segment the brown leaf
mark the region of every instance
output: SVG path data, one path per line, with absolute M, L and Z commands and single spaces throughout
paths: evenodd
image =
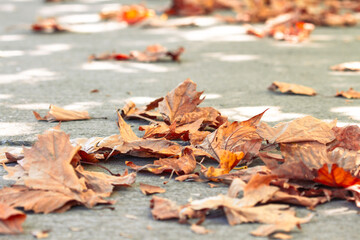
M 102 173 L 90 173 L 79 167 L 75 170 L 71 163 L 72 160 L 79 150 L 81 146 L 72 146 L 69 140 L 69 136 L 65 133 L 57 128 L 46 131 L 43 135 L 38 135 L 38 141 L 29 149 L 24 149 L 24 159 L 18 162 L 20 164 L 12 168 L 5 168 L 9 173 L 7 178 L 16 180 L 17 186 L 0 190 L 0 203 L 5 201 L 11 206 L 24 207 L 25 210 L 30 210 L 47 213 L 56 211 L 60 212 L 68 210 L 71 206 L 81 204 L 89 208 L 97 204 L 111 204 L 112 202 L 101 197 L 109 196 L 112 190 L 113 186 L 130 184 L 134 182 L 135 178 L 133 174 L 116 177 L 106 175 Z
M 142 51 L 131 51 L 129 55 L 130 59 L 142 62 L 153 62 L 158 61 L 164 58 L 165 57 L 170 57 L 172 61 L 179 61 L 180 59 L 180 55 L 184 52 L 184 48 L 182 47 L 178 48 L 177 50 L 171 51 L 168 50 L 164 47 L 158 44 L 154 44 L 156 45 L 151 45 L 147 46 L 146 50 L 141 52 Z
M 16 234 L 21 233 L 23 232 L 22 225 L 23 223 L 26 219 L 26 214 L 13 208 L 6 204 L 2 203 L 0 203 L 0 234 Z
M 347 91 L 343 91 L 337 92 L 335 96 L 338 97 L 343 97 L 349 99 L 360 99 L 360 92 L 356 91 L 352 88 L 351 88 Z
M 70 30 L 62 26 L 58 23 L 57 19 L 53 18 L 42 18 L 44 19 L 39 19 L 36 23 L 32 24 L 31 28 L 33 32 L 50 33 L 55 33 L 68 31 Z
M 154 219 L 158 220 L 175 219 L 179 218 L 179 215 L 180 207 L 176 205 L 177 204 L 167 199 L 155 196 L 153 196 L 150 202 L 150 206 L 152 215 Z
M 126 162 L 126 165 L 138 171 L 142 170 L 146 170 L 151 172 L 155 174 L 160 174 L 165 171 L 166 172 L 170 172 L 174 171 L 177 175 L 188 174 L 193 172 L 196 166 L 196 160 L 192 150 L 189 148 L 185 147 L 182 151 L 180 157 L 178 158 L 169 158 L 156 160 L 153 164 L 148 164 L 144 166 L 136 166 L 134 163 L 130 162 Z
M 220 126 L 217 130 L 210 134 L 204 139 L 203 143 L 199 145 L 200 148 L 212 155 L 215 160 L 220 161 L 219 157 L 217 152 L 221 149 L 228 150 L 234 152 L 244 152 L 245 156 L 245 160 L 250 160 L 257 155 L 261 146 L 262 138 L 256 132 L 257 126 L 259 123 L 261 118 L 266 111 L 263 112 L 245 121 L 241 122 L 236 122 L 231 123 L 227 122 Z
M 288 143 L 295 142 L 316 141 L 325 144 L 331 142 L 335 138 L 334 133 L 330 130 L 336 125 L 336 121 L 329 123 L 320 120 L 310 116 L 305 117 L 296 119 L 290 122 L 277 124 L 275 127 L 271 127 L 265 123 L 263 123 L 257 128 L 256 132 L 263 138 L 271 143 Z
M 210 230 L 209 230 L 202 226 L 194 224 L 192 224 L 191 227 L 191 229 L 194 233 L 203 235 L 208 234 L 214 232 Z
M 167 191 L 163 188 L 156 186 L 146 184 L 142 183 L 140 183 L 140 188 L 141 192 L 145 195 L 148 195 L 158 193 L 163 193 Z
M 193 112 L 197 107 L 204 99 L 200 99 L 200 97 L 203 92 L 197 92 L 195 83 L 189 79 L 187 79 L 166 95 L 164 99 L 159 103 L 159 112 L 163 115 L 165 122 L 170 123 L 170 124 L 181 119 L 185 113 Z
M 67 121 L 82 120 L 86 120 L 91 118 L 88 113 L 87 111 L 80 111 L 66 110 L 61 108 L 54 105 L 50 105 L 49 109 L 50 109 L 46 116 L 42 117 L 36 112 L 34 110 L 33 113 L 36 119 L 40 121 L 47 121 L 51 122 L 56 121 Z
M 351 126 L 341 127 L 335 127 L 332 129 L 335 135 L 335 137 L 334 141 L 328 144 L 329 151 L 331 151 L 338 147 L 346 149 L 351 150 L 357 151 L 360 150 L 360 130 L 359 126 L 355 125 L 349 125 Z
M 312 88 L 296 84 L 287 83 L 283 82 L 279 82 L 275 81 L 267 88 L 271 91 L 275 91 L 277 90 L 281 92 L 282 93 L 290 93 L 295 94 L 312 96 L 316 95 L 316 91 L 313 89 Z
M 15 162 L 22 159 L 23 157 L 23 148 L 19 147 L 11 147 L 5 146 L 0 148 L 0 164 L 2 163 L 6 163 Z
M 140 131 L 145 131 L 143 138 L 161 138 L 163 137 L 169 140 L 180 139 L 184 140 L 185 141 L 189 141 L 189 135 L 192 134 L 196 134 L 201 126 L 203 121 L 203 119 L 198 119 L 198 120 L 189 124 L 186 124 L 181 126 L 177 126 L 175 122 L 173 124 L 169 125 L 166 124 L 162 122 L 150 125 L 142 126 L 138 127 Z
M 84 178 L 86 182 L 87 186 L 87 188 L 92 190 L 93 191 L 97 194 L 103 197 L 109 197 L 111 194 L 115 186 L 129 186 L 134 183 L 136 178 L 136 174 L 132 173 L 128 174 L 126 173 L 120 176 L 113 176 L 100 172 L 95 172 L 85 171 L 81 165 L 76 168 L 76 172 L 79 178 Z
M 336 71 L 360 71 L 360 62 L 348 62 L 344 63 L 332 66 L 331 69 L 331 70 Z

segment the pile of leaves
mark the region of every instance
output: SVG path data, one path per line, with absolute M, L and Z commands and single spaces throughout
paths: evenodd
M 97 204 L 113 204 L 104 197 L 110 196 L 114 186 L 128 186 L 135 181 L 135 173 L 119 175 L 107 175 L 103 173 L 86 171 L 81 165 L 82 162 L 98 162 L 116 155 L 123 155 L 158 159 L 141 167 L 127 160 L 126 165 L 137 172 L 146 171 L 155 174 L 167 173 L 177 175 L 177 181 L 220 182 L 230 185 L 227 195 L 220 195 L 190 202 L 184 205 L 178 205 L 170 200 L 155 196 L 151 201 L 152 215 L 156 220 L 177 219 L 182 223 L 190 223 L 192 231 L 202 234 L 211 233 L 200 225 L 213 210 L 221 209 L 230 225 L 253 222 L 265 223 L 250 233 L 256 236 L 269 236 L 277 238 L 289 237 L 288 232 L 311 220 L 312 215 L 301 218 L 297 217 L 292 205 L 304 206 L 313 210 L 317 205 L 336 199 L 343 199 L 354 202 L 360 207 L 360 161 L 359 157 L 360 143 L 360 130 L 359 126 L 336 127 L 336 121 L 328 123 L 310 116 L 301 118 L 272 127 L 260 121 L 265 111 L 243 122 L 231 122 L 217 110 L 211 107 L 199 107 L 204 99 L 193 81 L 187 79 L 166 95 L 141 108 L 130 102 L 117 111 L 119 133 L 106 137 L 95 137 L 88 139 L 74 139 L 70 141 L 69 136 L 57 127 L 46 131 L 30 149 L 24 148 L 22 153 L 10 153 L 6 155 L 9 161 L 17 161 L 18 164 L 12 167 L 4 166 L 8 174 L 3 178 L 17 181 L 14 185 L 0 190 L 0 202 L 10 213 L 1 218 L 2 223 L 6 225 L 9 214 L 15 215 L 13 226 L 19 226 L 10 231 L 8 226 L 2 232 L 21 233 L 21 222 L 26 218 L 12 207 L 18 207 L 38 213 L 63 212 L 75 205 L 83 205 L 90 208 Z M 142 137 L 137 136 L 124 119 L 140 119 L 148 121 L 149 125 L 140 126 L 138 130 L 145 131 Z M 164 192 L 164 189 L 142 184 L 141 189 L 144 194 Z M 211 159 L 219 163 L 217 167 L 202 165 L 203 158 Z M 263 164 L 251 164 L 255 160 L 261 160 Z M 59 109 L 51 109 L 53 117 Z

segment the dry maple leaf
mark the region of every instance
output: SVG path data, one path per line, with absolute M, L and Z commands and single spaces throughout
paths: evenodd
M 24 159 L 19 161 L 17 166 L 5 168 L 8 172 L 7 179 L 15 180 L 17 185 L 11 188 L 5 188 L 0 190 L 0 203 L 5 201 L 12 206 L 22 207 L 26 210 L 30 210 L 47 213 L 52 212 L 60 212 L 68 210 L 71 206 L 81 204 L 90 208 L 99 203 L 110 204 L 113 202 L 102 198 L 109 196 L 114 186 L 119 185 L 129 185 L 135 181 L 135 174 L 131 174 L 117 177 L 109 176 L 102 173 L 93 173 L 85 171 L 79 166 L 76 170 L 70 163 L 79 150 L 80 146 L 72 146 L 69 140 L 69 136 L 65 133 L 57 128 L 46 131 L 43 135 L 38 135 L 38 141 L 29 149 L 24 149 Z
M 257 128 L 256 132 L 263 138 L 271 143 L 288 143 L 297 142 L 316 141 L 325 144 L 331 142 L 335 138 L 334 134 L 331 129 L 336 126 L 336 120 L 330 123 L 327 123 L 311 116 L 307 116 L 305 117 L 296 119 L 290 122 L 277 124 L 275 127 L 271 127 L 265 123 L 263 123 Z
M 338 97 L 343 97 L 349 99 L 360 99 L 360 92 L 356 91 L 352 88 L 351 88 L 347 91 L 343 91 L 337 92 L 335 96 Z
M 256 132 L 257 127 L 263 115 L 266 111 L 265 111 L 245 121 L 241 122 L 232 122 L 234 123 L 227 122 L 220 126 L 217 130 L 210 134 L 206 136 L 202 144 L 198 145 L 198 147 L 209 153 L 212 157 L 218 161 L 220 161 L 220 159 L 217 152 L 221 149 L 237 152 L 242 151 L 245 155 L 245 160 L 249 161 L 258 154 L 259 150 L 261 146 L 262 138 Z
M 126 162 L 126 165 L 138 171 L 145 170 L 146 170 L 155 174 L 160 174 L 164 172 L 170 172 L 174 171 L 177 175 L 188 174 L 192 173 L 195 169 L 196 165 L 196 160 L 192 149 L 185 147 L 182 151 L 179 157 L 180 158 L 168 158 L 156 160 L 153 164 L 148 164 L 144 166 L 138 166 L 136 165 L 132 162 Z
M 141 183 L 140 184 L 140 188 L 141 192 L 145 195 L 149 195 L 157 193 L 164 193 L 166 190 L 165 189 L 160 187 L 147 184 Z
M 54 105 L 50 105 L 49 109 L 50 109 L 46 116 L 42 117 L 36 112 L 34 110 L 33 113 L 36 119 L 40 121 L 47 121 L 51 122 L 58 121 L 65 121 L 84 120 L 91 119 L 87 111 L 80 111 L 66 110 L 61 108 Z
M 316 95 L 316 91 L 313 89 L 312 88 L 301 85 L 275 81 L 267 88 L 271 91 L 276 91 L 276 90 L 280 91 L 282 93 L 290 93 L 295 94 L 312 96 Z
M 176 121 L 181 119 L 185 113 L 193 112 L 197 107 L 204 99 L 199 99 L 203 92 L 196 92 L 196 86 L 197 86 L 194 82 L 189 79 L 187 79 L 166 95 L 164 99 L 159 103 L 159 112 L 164 116 L 164 121 L 170 124 Z
M 23 223 L 26 219 L 26 214 L 7 205 L 8 204 L 0 203 L 0 234 L 18 234 L 23 232 L 22 225 Z
M 344 63 L 332 66 L 330 69 L 334 71 L 360 71 L 360 62 L 347 62 L 345 63 Z

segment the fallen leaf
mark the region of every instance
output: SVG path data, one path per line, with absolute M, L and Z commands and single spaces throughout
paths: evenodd
M 192 224 L 191 227 L 191 229 L 194 233 L 203 235 L 208 234 L 214 232 L 210 230 L 209 230 L 202 226 L 194 224 Z
M 264 139 L 272 143 L 288 143 L 297 142 L 316 141 L 325 144 L 331 142 L 335 137 L 333 132 L 331 129 L 336 126 L 336 121 L 329 123 L 322 121 L 311 116 L 307 116 L 305 117 L 296 119 L 290 122 L 284 123 L 280 123 L 273 127 L 271 127 L 265 123 L 263 123 L 257 128 L 256 132 Z
M 153 164 L 148 164 L 144 166 L 138 166 L 131 162 L 127 161 L 126 165 L 138 171 L 145 170 L 146 170 L 155 174 L 160 174 L 164 172 L 170 172 L 174 171 L 177 175 L 188 174 L 193 172 L 196 166 L 196 160 L 192 150 L 189 148 L 185 147 L 182 151 L 179 157 L 180 158 L 168 158 L 156 160 Z
M 107 20 L 111 19 L 119 21 L 123 21 L 129 24 L 129 25 L 133 25 L 138 23 L 148 18 L 152 18 L 152 17 L 156 16 L 156 14 L 154 10 L 146 8 L 144 5 L 138 4 L 134 4 L 130 5 L 124 5 L 119 8 L 120 9 L 114 10 L 104 10 L 99 13 L 101 19 L 106 20 Z
M 26 214 L 13 208 L 6 204 L 2 203 L 0 203 L 0 233 L 3 234 L 18 234 L 23 232 L 22 225 L 23 223 L 26 219 Z
M 210 167 L 208 169 L 205 175 L 210 179 L 225 174 L 229 173 L 233 168 L 237 166 L 243 158 L 245 153 L 241 152 L 231 152 L 227 150 L 220 149 L 218 152 L 219 152 L 220 163 L 218 168 Z
M 31 28 L 33 32 L 35 32 L 40 33 L 38 32 L 45 33 L 56 33 L 69 31 L 70 30 L 65 27 L 60 25 L 55 18 L 41 18 L 35 23 L 31 25 Z
M 344 63 L 332 66 L 331 69 L 331 70 L 336 71 L 360 71 L 360 62 L 348 62 Z
M 351 88 L 347 91 L 343 91 L 337 92 L 335 96 L 338 97 L 343 97 L 349 99 L 360 99 L 360 92 L 355 91 L 353 88 Z
M 150 62 L 156 62 L 166 60 L 168 56 L 172 61 L 180 61 L 180 56 L 185 50 L 182 46 L 177 49 L 171 51 L 161 45 L 157 44 L 155 45 L 150 45 L 143 51 L 133 50 L 128 54 L 112 52 L 114 53 L 108 53 L 102 54 L 98 56 L 94 55 L 89 56 L 88 60 L 91 61 L 116 60 L 114 61 L 127 61 Z
M 360 183 L 360 179 L 352 176 L 351 174 L 340 167 L 339 168 L 337 164 L 333 164 L 329 166 L 327 165 L 329 164 L 324 164 L 318 171 L 318 176 L 313 180 L 316 182 L 332 187 L 342 187 L 346 188 L 355 185 L 359 185 Z
M 22 159 L 23 157 L 23 148 L 19 147 L 11 147 L 5 146 L 0 148 L 0 164 L 2 163 L 6 163 L 15 162 Z
M 140 183 L 140 188 L 141 192 L 145 195 L 149 195 L 157 193 L 163 193 L 167 191 L 163 188 L 156 186 L 146 184 L 142 183 Z
M 262 138 L 257 134 L 256 130 L 261 118 L 266 111 L 265 111 L 245 121 L 241 122 L 232 122 L 234 123 L 227 122 L 221 125 L 217 130 L 210 134 L 206 136 L 202 144 L 201 143 L 198 147 L 209 153 L 212 157 L 218 161 L 220 161 L 218 151 L 222 149 L 234 152 L 243 152 L 245 156 L 245 161 L 249 161 L 253 158 L 257 156 L 261 146 Z
M 179 216 L 180 207 L 176 205 L 177 204 L 167 199 L 155 196 L 153 196 L 150 202 L 150 206 L 152 215 L 155 220 L 177 219 Z
M 54 105 L 50 105 L 49 109 L 50 109 L 46 116 L 42 117 L 36 112 L 34 110 L 33 113 L 36 119 L 40 121 L 47 121 L 51 122 L 56 121 L 68 121 L 81 120 L 85 120 L 90 119 L 90 117 L 87 111 L 80 111 L 66 110 L 61 108 Z
M 32 210 L 37 213 L 42 212 L 46 213 L 53 212 L 60 212 L 68 210 L 71 206 L 82 204 L 89 208 L 97 204 L 110 204 L 114 202 L 102 198 L 108 197 L 112 191 L 114 185 L 129 185 L 135 181 L 135 174 L 131 174 L 122 176 L 108 176 L 102 173 L 94 173 L 85 171 L 80 166 L 75 169 L 70 163 L 79 150 L 81 146 L 72 146 L 69 140 L 69 136 L 57 128 L 48 130 L 43 134 L 38 136 L 37 142 L 29 149 L 24 149 L 24 159 L 18 161 L 19 165 L 6 168 L 9 174 L 6 178 L 16 180 L 16 185 L 10 188 L 4 188 L 0 190 L 0 202 L 6 202 L 11 206 L 22 207 L 26 210 Z
M 170 124 L 181 119 L 185 113 L 193 112 L 197 107 L 204 99 L 199 99 L 203 92 L 196 92 L 196 86 L 197 86 L 194 82 L 189 79 L 187 79 L 166 95 L 164 99 L 159 103 L 159 112 L 163 115 L 164 121 Z
M 282 93 L 290 93 L 295 94 L 312 96 L 316 95 L 316 91 L 313 89 L 312 88 L 301 85 L 275 81 L 267 88 L 271 91 L 276 91 L 276 90 L 280 91 Z
M 351 126 L 341 127 L 335 127 L 332 129 L 335 135 L 335 139 L 330 143 L 328 145 L 328 151 L 332 151 L 336 148 L 342 148 L 350 150 L 359 151 L 360 149 L 360 130 L 359 126 L 355 125 L 349 125 Z

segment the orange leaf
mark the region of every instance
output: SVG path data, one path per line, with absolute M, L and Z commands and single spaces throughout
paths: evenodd
M 314 180 L 314 181 L 328 186 L 335 187 L 342 187 L 346 188 L 353 185 L 358 184 L 360 184 L 360 179 L 352 176 L 351 174 L 340 167 L 339 168 L 337 164 L 332 164 L 329 170 L 328 164 L 324 164 L 323 167 L 318 170 L 318 175 Z
M 229 173 L 241 160 L 244 156 L 244 152 L 231 152 L 227 150 L 220 149 L 219 152 L 220 161 L 219 168 L 209 167 L 208 172 L 207 170 L 206 176 L 210 178 L 213 177 L 217 177 L 221 175 Z
M 11 207 L 3 203 L 0 203 L 0 234 L 15 234 L 23 232 L 22 225 L 26 218 L 26 214 Z

